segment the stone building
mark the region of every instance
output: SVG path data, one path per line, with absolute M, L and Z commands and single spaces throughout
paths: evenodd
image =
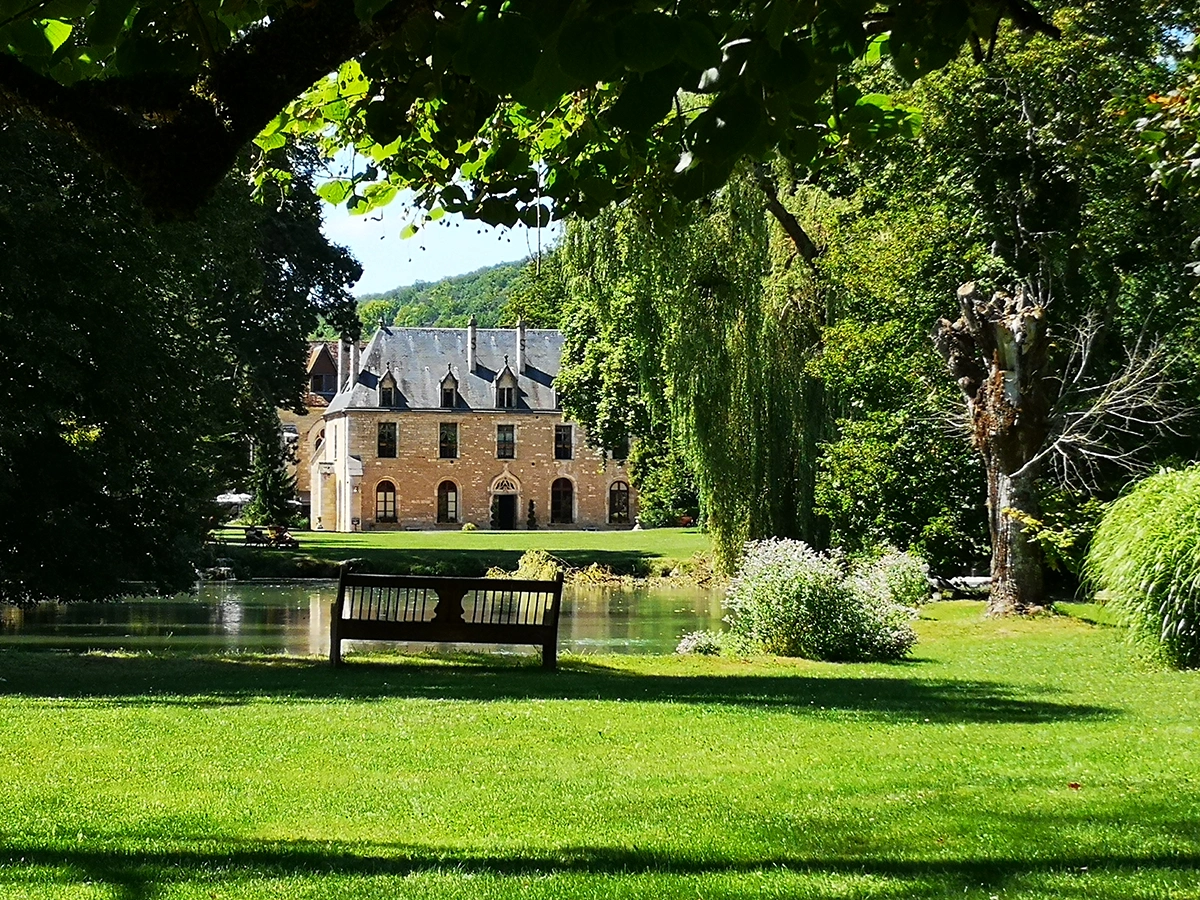
M 315 345 L 309 362 L 310 390 L 307 415 L 282 414 L 285 428 L 297 440 L 297 484 L 314 530 L 354 531 L 383 529 L 458 528 L 469 522 L 480 528 L 613 528 L 629 527 L 636 517 L 636 497 L 622 461 L 588 447 L 584 430 L 561 416 L 553 383 L 560 366 L 563 337 L 556 329 L 478 329 L 473 322 L 466 328 L 380 328 L 363 349 L 356 344 Z
M 310 493 L 310 470 L 314 446 L 323 430 L 323 417 L 329 403 L 337 392 L 338 379 L 336 357 L 338 342 L 313 342 L 311 346 L 307 365 L 308 383 L 304 401 L 305 413 L 301 416 L 291 410 L 279 410 L 285 440 L 290 441 L 297 457 L 294 472 L 298 494 L 302 504 L 303 512 L 307 517 Z

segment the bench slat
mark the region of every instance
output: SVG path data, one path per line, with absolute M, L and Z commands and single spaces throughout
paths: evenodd
M 443 642 L 519 644 L 541 645 L 555 636 L 554 630 L 548 626 L 465 622 L 447 626 L 432 622 L 390 622 L 374 620 L 346 620 L 342 623 L 341 636 L 342 640 L 421 642 L 437 643 Z

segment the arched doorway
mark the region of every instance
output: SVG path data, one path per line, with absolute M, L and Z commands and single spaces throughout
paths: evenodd
M 502 530 L 511 530 L 517 528 L 519 486 L 515 478 L 505 473 L 494 480 L 491 487 L 492 503 L 491 527 Z
M 376 491 L 376 500 L 375 519 L 377 523 L 393 523 L 397 522 L 396 497 L 396 490 L 392 481 L 384 480 L 377 484 Z
M 559 478 L 553 482 L 551 490 L 551 514 L 550 518 L 551 524 L 574 524 L 574 492 L 572 482 L 566 478 Z
M 609 524 L 627 524 L 630 519 L 629 496 L 629 485 L 622 481 L 616 481 L 609 487 L 609 509 L 608 520 Z
M 456 483 L 449 481 L 442 481 L 438 487 L 437 523 L 442 524 L 455 524 L 459 522 L 459 493 Z

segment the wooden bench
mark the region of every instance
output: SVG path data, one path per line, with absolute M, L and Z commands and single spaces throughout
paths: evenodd
M 342 640 L 528 644 L 542 647 L 542 668 L 555 670 L 557 659 L 557 636 L 563 583 L 561 574 L 553 581 L 425 576 L 399 576 L 354 572 L 344 565 L 339 578 L 338 595 L 331 609 L 330 660 L 334 666 L 340 665 Z

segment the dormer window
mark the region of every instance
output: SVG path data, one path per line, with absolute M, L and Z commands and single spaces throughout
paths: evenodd
M 330 399 L 336 391 L 336 374 L 330 373 L 313 373 L 310 378 L 310 389 L 312 393 L 320 395 Z
M 495 407 L 499 409 L 512 409 L 516 407 L 517 391 L 517 378 L 509 367 L 507 357 L 505 357 L 505 364 L 495 381 Z
M 440 406 L 444 409 L 455 409 L 458 405 L 458 384 L 449 366 L 441 384 L 441 401 Z
M 394 378 L 389 371 L 380 382 L 379 395 L 380 393 L 380 406 L 386 408 L 393 408 L 398 406 L 398 392 L 396 382 Z

